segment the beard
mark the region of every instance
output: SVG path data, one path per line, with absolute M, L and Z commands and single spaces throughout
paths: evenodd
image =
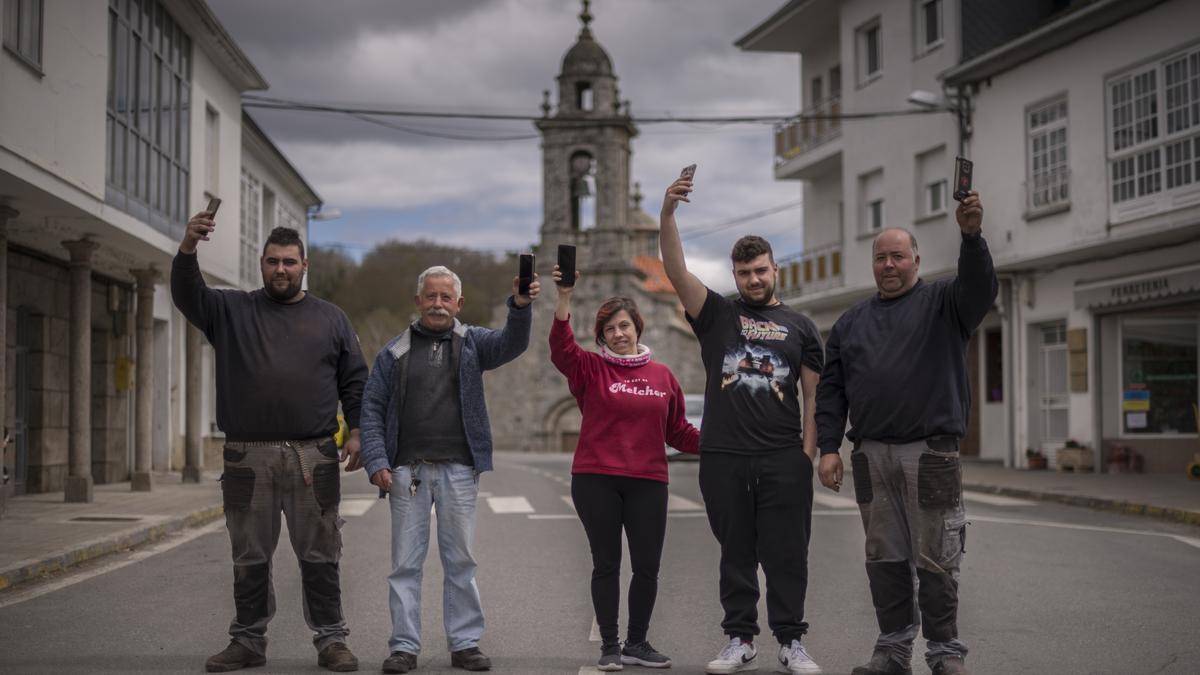
M 276 301 L 285 302 L 292 300 L 301 290 L 301 284 L 292 282 L 289 278 L 287 287 L 282 290 L 277 289 L 272 282 L 264 283 L 264 289 L 270 298 Z
M 747 305 L 755 307 L 762 307 L 770 305 L 775 294 L 775 286 L 772 284 L 764 284 L 762 290 L 766 292 L 761 301 L 750 297 L 739 289 L 739 294 L 743 302 Z

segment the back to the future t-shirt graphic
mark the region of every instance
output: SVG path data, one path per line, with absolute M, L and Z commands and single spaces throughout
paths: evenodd
M 790 371 L 790 367 L 786 359 L 772 349 L 743 340 L 740 344 L 726 354 L 723 366 L 721 389 L 744 387 L 754 394 L 770 392 L 783 402 Z M 785 336 L 787 328 L 779 327 Z M 742 317 L 744 323 L 747 317 Z

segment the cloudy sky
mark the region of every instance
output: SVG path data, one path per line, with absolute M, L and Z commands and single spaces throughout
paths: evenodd
M 253 0 L 208 0 L 221 21 L 271 85 L 265 95 L 292 100 L 416 110 L 540 115 L 541 91 L 556 92 L 555 77 L 579 30 L 579 0 Z M 452 121 L 443 119 L 385 118 L 396 130 L 338 114 L 250 109 L 257 120 L 341 219 L 312 223 L 312 241 L 337 244 L 356 256 L 383 240 L 428 238 L 497 252 L 523 250 L 536 241 L 542 219 L 540 145 L 531 122 Z M 613 59 L 622 98 L 629 98 L 633 116 L 793 115 L 799 108 L 798 55 L 743 53 L 731 43 L 783 5 L 785 0 L 598 0 L 592 3 L 592 33 Z M 698 162 L 695 196 L 678 214 L 684 233 L 799 200 L 800 184 L 772 179 L 772 141 L 770 125 L 644 124 L 634 146 L 632 174 L 647 196 L 642 208 L 656 216 L 664 190 L 684 164 Z M 703 236 L 684 237 L 690 266 L 706 283 L 720 290 L 732 290 L 726 255 L 735 237 L 752 232 L 770 238 L 779 257 L 799 250 L 802 242 L 800 209 L 794 208 Z M 477 140 L 451 140 L 438 135 L 463 136 Z

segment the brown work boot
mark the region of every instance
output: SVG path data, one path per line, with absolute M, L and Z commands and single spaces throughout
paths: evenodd
M 482 671 L 491 669 L 491 660 L 481 652 L 478 647 L 472 647 L 467 649 L 451 652 L 451 666 L 470 671 Z
M 943 658 L 938 663 L 933 666 L 932 671 L 933 675 L 969 675 L 965 665 L 964 661 L 961 657 L 953 656 L 948 656 Z
M 895 660 L 891 658 L 887 651 L 881 650 L 876 650 L 867 664 L 856 667 L 852 670 L 852 675 L 913 675 L 910 666 Z
M 222 651 L 210 657 L 206 662 L 206 672 L 228 672 L 251 667 L 263 666 L 266 661 L 265 657 L 257 654 L 236 641 L 231 640 L 228 646 Z
M 395 651 L 382 663 L 382 672 L 386 673 L 399 674 L 407 673 L 417 668 L 417 656 L 411 653 L 400 651 Z
M 343 642 L 333 642 L 318 653 L 318 665 L 334 672 L 350 672 L 358 670 L 358 660 Z

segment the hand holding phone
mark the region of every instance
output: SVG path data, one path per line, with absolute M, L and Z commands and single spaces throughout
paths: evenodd
M 962 157 L 956 157 L 955 164 L 955 189 L 953 193 L 953 198 L 957 201 L 961 202 L 968 196 L 972 189 L 972 182 L 973 162 Z
M 222 202 L 221 198 L 215 197 L 210 197 L 206 210 L 210 219 L 214 218 Z
M 534 265 L 535 257 L 531 254 L 523 254 L 519 255 L 518 295 L 523 296 L 528 296 L 530 292 L 530 286 L 534 277 Z
M 693 178 L 697 168 L 697 164 L 693 163 L 683 168 L 680 175 L 680 178 L 685 178 L 690 180 Z
M 576 279 L 576 247 L 572 245 L 560 244 L 558 247 L 558 268 L 561 273 L 561 280 L 558 285 L 564 287 L 573 287 Z

